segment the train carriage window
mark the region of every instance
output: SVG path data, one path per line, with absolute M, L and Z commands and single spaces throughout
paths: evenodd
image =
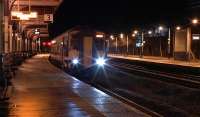
M 104 40 L 102 39 L 96 39 L 95 42 L 95 46 L 97 50 L 103 50 L 104 48 Z

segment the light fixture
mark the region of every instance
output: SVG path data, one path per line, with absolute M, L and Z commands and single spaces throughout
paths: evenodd
M 28 20 L 32 18 L 37 18 L 38 16 L 37 12 L 24 13 L 19 11 L 13 11 L 11 12 L 11 16 L 13 16 L 19 18 L 21 20 Z
M 11 11 L 11 16 L 13 16 L 17 17 L 23 14 L 22 12 L 18 11 Z
M 57 42 L 54 40 L 52 40 L 51 43 L 54 44 Z
M 152 31 L 148 31 L 148 34 L 151 35 L 152 33 Z
M 193 24 L 197 24 L 198 22 L 198 20 L 197 19 L 193 19 L 192 22 Z
M 72 63 L 75 65 L 77 65 L 79 62 L 80 61 L 76 58 L 72 60 Z
M 114 36 L 112 35 L 109 37 L 113 40 L 114 40 Z
M 104 66 L 105 64 L 105 59 L 103 58 L 100 58 L 96 59 L 96 64 L 100 66 Z
M 159 26 L 158 30 L 159 28 L 159 31 L 163 30 L 163 27 L 161 26 Z
M 37 18 L 38 17 L 38 13 L 36 12 L 31 12 L 27 15 L 29 15 L 29 18 Z
M 120 37 L 122 40 L 124 37 L 124 36 L 121 32 Z
M 135 29 L 134 34 L 137 34 L 139 32 L 136 30 Z
M 132 37 L 135 37 L 136 35 L 137 34 L 132 34 Z
M 182 27 L 178 26 L 177 25 L 176 30 L 180 30 L 181 28 Z

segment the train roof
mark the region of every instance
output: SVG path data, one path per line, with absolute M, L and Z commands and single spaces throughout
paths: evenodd
M 62 34 L 53 39 L 53 40 L 57 40 L 70 33 L 70 34 L 74 35 L 80 32 L 86 34 L 94 34 L 101 33 L 101 34 L 104 32 L 100 31 L 99 31 L 88 26 L 76 26 L 74 27 L 70 29 L 69 29 Z

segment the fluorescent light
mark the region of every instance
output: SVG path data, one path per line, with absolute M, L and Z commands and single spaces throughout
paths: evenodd
M 37 18 L 38 15 L 37 12 L 31 12 L 29 15 L 28 13 L 29 17 L 30 18 Z
M 105 36 L 103 35 L 99 35 L 101 34 L 95 36 L 98 38 L 103 38 Z

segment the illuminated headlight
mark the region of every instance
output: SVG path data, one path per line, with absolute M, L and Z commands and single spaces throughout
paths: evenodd
M 96 59 L 96 64 L 100 66 L 106 65 L 105 64 L 106 60 L 103 58 L 100 58 Z
M 72 62 L 74 65 L 78 64 L 79 62 L 79 60 L 77 59 L 73 59 Z

